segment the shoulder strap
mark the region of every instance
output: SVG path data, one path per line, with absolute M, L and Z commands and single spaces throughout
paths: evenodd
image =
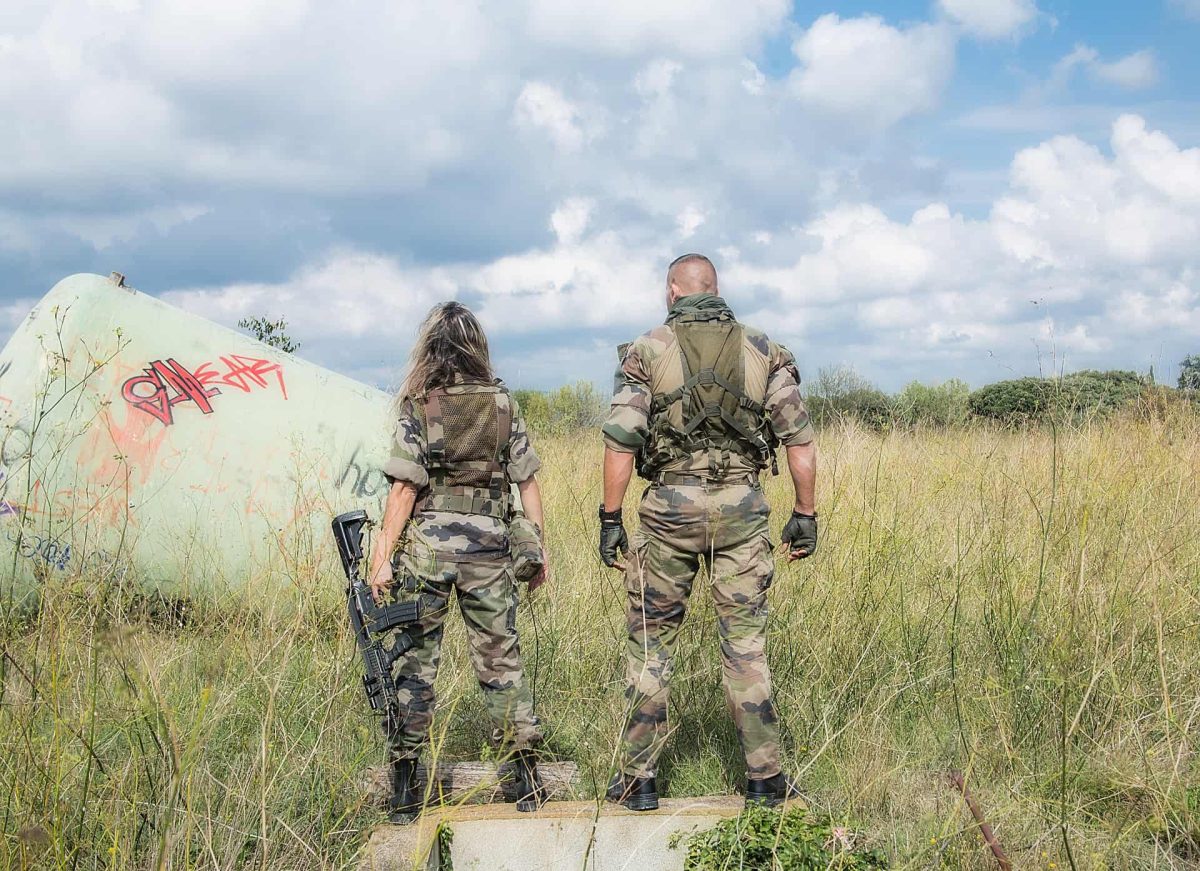
M 444 388 L 437 388 L 428 392 L 425 397 L 424 406 L 426 425 L 427 457 L 430 465 L 444 465 L 446 454 L 445 436 L 440 398 L 445 392 Z
M 511 396 L 506 388 L 500 386 L 496 393 L 497 415 L 497 435 L 498 439 L 497 454 L 498 461 L 502 464 L 507 461 L 508 447 L 512 439 L 514 416 Z

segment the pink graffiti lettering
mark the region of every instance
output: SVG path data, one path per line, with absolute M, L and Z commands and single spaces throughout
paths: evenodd
M 247 393 L 256 388 L 264 388 L 269 385 L 268 376 L 273 376 L 279 387 L 283 398 L 287 400 L 287 390 L 282 365 L 265 359 L 233 355 L 219 357 L 220 362 L 225 371 L 219 371 L 214 363 L 205 363 L 198 367 L 195 374 L 198 380 L 204 385 L 217 384 L 228 386 Z
M 172 358 L 168 358 L 166 362 L 154 361 L 141 374 L 125 381 L 122 388 L 122 396 L 128 403 L 154 417 L 168 427 L 174 423 L 173 406 L 180 403 L 194 402 L 204 415 L 211 414 L 213 409 L 210 399 L 220 393 L 219 389 L 206 387 L 195 375 Z

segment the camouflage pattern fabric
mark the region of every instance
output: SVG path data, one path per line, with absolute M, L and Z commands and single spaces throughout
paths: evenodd
M 405 576 L 423 582 L 421 597 L 424 614 L 419 624 L 408 629 L 416 645 L 396 663 L 394 674 L 399 692 L 401 732 L 392 753 L 401 758 L 416 758 L 427 741 L 435 710 L 434 684 L 439 668 L 445 619 L 449 611 L 452 590 L 467 629 L 470 659 L 478 679 L 493 726 L 491 738 L 496 747 L 511 746 L 520 749 L 535 747 L 543 741 L 540 725 L 534 713 L 530 690 L 524 679 L 516 621 L 518 596 L 509 560 L 444 561 L 430 556 L 423 558 L 406 553 L 401 556 L 399 581 Z
M 768 534 L 769 508 L 758 482 L 754 457 L 732 455 L 723 479 L 702 484 L 652 483 L 643 498 L 626 577 L 628 599 L 627 696 L 630 715 L 622 738 L 624 774 L 650 777 L 670 731 L 668 707 L 671 658 L 696 577 L 705 569 L 717 612 L 724 685 L 746 759 L 748 777 L 769 778 L 780 772 L 779 734 L 765 653 L 767 594 L 775 569 Z M 656 433 L 684 426 L 679 402 L 651 417 L 652 397 L 667 394 L 685 384 L 679 346 L 670 324 L 674 319 L 731 313 L 721 298 L 700 294 L 679 299 L 669 313 L 667 324 L 651 329 L 621 351 L 611 410 L 602 432 L 607 448 L 628 454 L 654 450 Z M 809 443 L 815 436 L 799 391 L 799 377 L 792 353 L 749 325 L 743 333 L 743 390 L 747 398 L 762 405 L 767 426 L 784 447 Z M 698 451 L 669 462 L 659 472 L 703 476 L 711 469 L 708 451 Z
M 771 697 L 770 673 L 765 654 L 767 607 L 766 592 L 773 578 L 772 548 L 768 536 L 768 504 L 758 484 L 712 485 L 655 485 L 646 492 L 640 510 L 641 528 L 632 541 L 633 556 L 627 564 L 626 579 L 628 629 L 626 687 L 629 716 L 622 740 L 623 773 L 638 777 L 654 776 L 658 759 L 671 730 L 668 708 L 671 661 L 696 576 L 705 568 L 717 614 L 724 687 L 745 756 L 748 778 L 774 777 L 780 770 L 779 728 Z
M 447 511 L 423 510 L 415 514 L 405 531 L 400 547 L 423 555 L 432 553 L 442 558 L 459 561 L 500 559 L 507 555 L 509 548 L 507 523 L 496 517 Z M 424 494 L 429 487 L 428 458 L 428 442 L 424 421 L 416 404 L 407 399 L 402 403 L 394 435 L 391 455 L 383 470 L 391 481 L 405 481 L 414 485 Z M 506 473 L 510 481 L 521 484 L 540 470 L 541 463 L 530 442 L 525 422 L 515 399 L 509 396 L 512 407 L 512 432 L 508 444 Z
M 605 445 L 614 450 L 631 453 L 653 448 L 653 432 L 660 427 L 681 428 L 684 424 L 680 403 L 673 404 L 661 416 L 662 420 L 650 421 L 652 396 L 670 393 L 685 383 L 678 342 L 670 326 L 665 323 L 649 331 L 621 350 L 621 362 L 616 372 L 611 410 L 603 429 Z M 744 391 L 747 397 L 764 405 L 768 426 L 780 443 L 786 446 L 805 444 L 813 440 L 814 433 L 799 390 L 800 380 L 792 353 L 756 329 L 746 325 L 743 342 L 744 370 Z M 662 471 L 699 473 L 708 470 L 709 458 L 706 452 L 699 451 L 664 466 Z M 706 297 L 706 302 L 720 298 L 699 294 L 680 299 L 672 309 L 671 318 L 697 309 L 697 297 Z M 756 468 L 752 458 L 735 456 L 730 459 L 729 474 L 752 473 Z

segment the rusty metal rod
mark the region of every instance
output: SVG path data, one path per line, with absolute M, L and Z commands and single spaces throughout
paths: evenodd
M 961 771 L 954 770 L 949 773 L 950 782 L 961 794 L 976 821 L 981 834 L 996 860 L 1001 871 L 1011 871 L 1012 865 L 989 823 L 985 819 L 979 806 L 967 788 L 964 776 Z

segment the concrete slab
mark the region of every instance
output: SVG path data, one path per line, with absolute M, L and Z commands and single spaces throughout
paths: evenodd
M 744 806 L 741 795 L 688 799 L 665 799 L 658 811 L 634 812 L 606 802 L 552 802 L 536 814 L 517 813 L 514 805 L 490 805 L 453 808 L 427 813 L 418 823 L 408 827 L 380 826 L 364 850 L 360 867 L 364 871 L 404 871 L 439 868 L 435 844 L 438 822 L 447 823 L 453 833 L 451 855 L 454 871 L 650 871 L 682 871 L 685 851 L 668 846 L 673 834 L 700 831 L 738 814 Z

